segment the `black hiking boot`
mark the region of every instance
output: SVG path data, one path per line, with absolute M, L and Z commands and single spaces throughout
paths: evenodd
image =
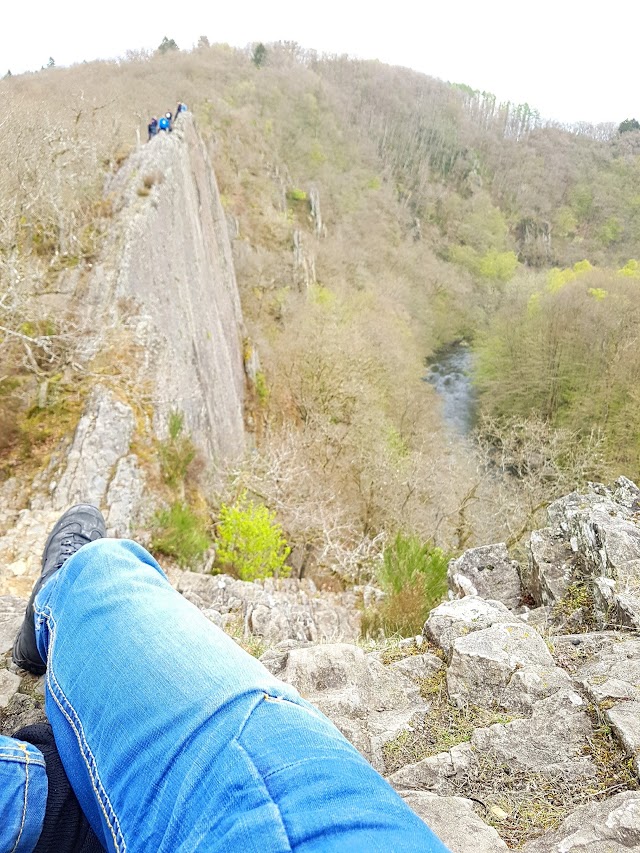
M 106 528 L 103 516 L 95 506 L 80 503 L 65 512 L 55 525 L 47 540 L 43 554 L 41 575 L 34 585 L 26 610 L 25 618 L 14 643 L 12 658 L 16 665 L 36 675 L 42 675 L 47 669 L 37 649 L 34 618 L 34 601 L 37 594 L 51 575 L 61 568 L 67 560 L 83 546 L 94 540 L 106 537 Z

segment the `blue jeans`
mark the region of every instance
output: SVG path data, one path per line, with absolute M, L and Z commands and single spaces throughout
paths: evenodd
M 45 706 L 69 780 L 92 827 L 108 851 L 156 853 L 191 853 L 195 851 L 237 851 L 247 853 L 380 851 L 386 853 L 448 853 L 443 844 L 319 711 L 303 700 L 295 690 L 274 677 L 171 587 L 157 563 L 142 547 L 131 541 L 103 539 L 84 546 L 51 578 L 35 599 L 38 650 L 47 662 Z M 29 765 L 37 784 L 26 793 L 27 749 L 6 738 L 0 744 L 0 851 L 30 851 L 34 842 L 24 831 L 41 824 L 47 785 L 36 749 Z M 21 822 L 24 826 L 20 846 L 14 846 Z

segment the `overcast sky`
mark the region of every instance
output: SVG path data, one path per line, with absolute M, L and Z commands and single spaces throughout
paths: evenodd
M 615 121 L 640 115 L 640 63 L 636 47 L 640 5 L 632 0 L 586 3 L 582 0 L 541 0 L 526 4 L 508 0 L 391 0 L 385 3 L 342 0 L 237 0 L 218 4 L 201 0 L 92 0 L 20 0 L 16 3 L 2 0 L 0 35 L 0 74 L 39 69 L 52 55 L 58 65 L 123 55 L 127 49 L 156 48 L 165 35 L 176 40 L 180 48 L 190 48 L 202 34 L 212 41 L 241 46 L 257 41 L 295 40 L 306 47 L 407 66 L 431 75 L 495 93 L 500 99 L 527 102 L 545 117 L 565 121 Z

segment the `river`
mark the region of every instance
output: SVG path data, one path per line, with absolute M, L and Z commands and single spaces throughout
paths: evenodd
M 445 425 L 456 435 L 467 436 L 475 425 L 477 398 L 472 382 L 474 363 L 474 357 L 470 347 L 463 343 L 457 343 L 435 353 L 428 361 L 428 370 L 423 379 L 434 387 L 442 401 L 442 412 Z

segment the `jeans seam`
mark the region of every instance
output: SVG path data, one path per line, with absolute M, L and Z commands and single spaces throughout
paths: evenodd
M 45 761 L 35 758 L 30 758 L 28 752 L 25 751 L 27 756 L 26 761 L 23 756 L 13 753 L 4 753 L 0 752 L 0 759 L 5 760 L 12 761 L 16 763 L 36 765 L 46 767 Z
M 25 767 L 25 783 L 24 794 L 23 809 L 20 828 L 13 848 L 12 849 L 11 853 L 15 853 L 18 848 L 19 843 L 23 833 L 26 820 L 28 798 L 29 782 L 29 757 L 27 748 L 24 745 L 25 761 L 24 765 Z
M 54 617 L 49 607 L 45 606 L 42 611 L 37 612 L 38 617 L 46 621 L 51 634 L 48 651 L 47 670 L 47 683 L 51 696 L 70 726 L 77 740 L 80 754 L 86 767 L 96 799 L 110 831 L 116 853 L 126 853 L 127 845 L 121 830 L 120 823 L 106 791 L 101 781 L 95 758 L 86 740 L 83 727 L 80 719 L 72 704 L 66 696 L 53 671 L 51 650 L 55 643 L 57 625 Z
M 293 853 L 293 849 L 282 813 L 278 804 L 273 798 L 266 783 L 266 777 L 257 768 L 250 754 L 236 738 L 235 742 L 240 751 L 243 753 L 246 759 L 251 765 L 256 773 L 262 781 L 266 794 L 276 810 L 277 810 L 280 822 L 289 850 Z

